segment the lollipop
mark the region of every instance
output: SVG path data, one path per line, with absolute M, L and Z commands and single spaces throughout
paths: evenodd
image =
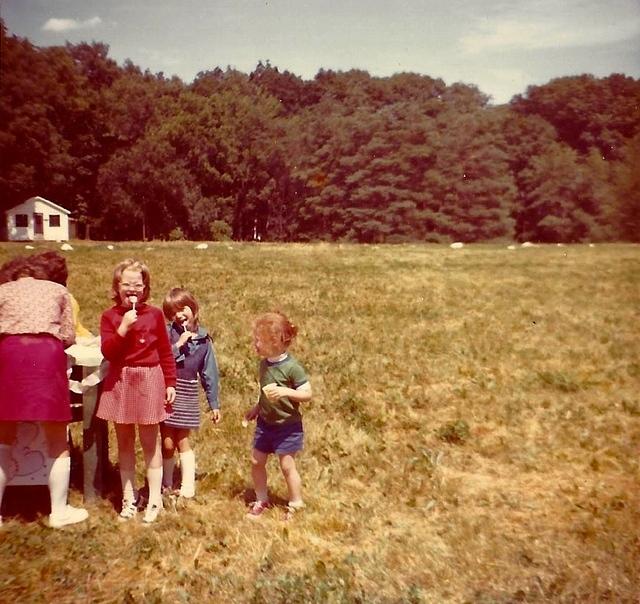
M 133 310 L 136 310 L 136 304 L 138 299 L 136 295 L 132 295 L 128 297 L 128 298 L 132 305 Z

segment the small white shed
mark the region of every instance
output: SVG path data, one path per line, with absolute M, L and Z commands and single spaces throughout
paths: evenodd
M 39 240 L 52 241 L 65 241 L 70 239 L 70 211 L 40 196 L 35 196 L 12 208 L 6 212 L 7 220 L 7 235 L 9 241 L 35 241 Z

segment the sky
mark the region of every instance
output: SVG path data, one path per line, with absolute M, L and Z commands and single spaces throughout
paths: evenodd
M 558 77 L 588 73 L 601 78 L 617 72 L 640 79 L 640 0 L 194 0 L 0 0 L 0 14 L 10 34 L 29 39 L 36 47 L 95 41 L 108 44 L 110 57 L 122 65 L 125 59 L 154 73 L 163 72 L 166 77 L 176 75 L 188 84 L 200 72 L 229 66 L 248 74 L 262 61 L 306 79 L 313 79 L 320 68 L 341 71 L 361 69 L 381 78 L 401 72 L 412 72 L 443 79 L 447 86 L 457 82 L 475 85 L 496 104 L 508 102 L 513 95 L 524 93 L 528 85 L 540 85 Z

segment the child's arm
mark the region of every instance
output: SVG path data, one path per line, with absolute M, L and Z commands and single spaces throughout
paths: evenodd
M 129 330 L 131 326 L 136 322 L 137 318 L 137 311 L 134 309 L 130 309 L 123 315 L 122 320 L 119 325 L 116 331 L 123 338 L 125 337 Z
M 275 384 L 269 384 L 263 387 L 263 390 L 268 399 L 272 402 L 276 401 L 280 398 L 287 397 L 289 400 L 297 402 L 307 402 L 311 400 L 312 396 L 312 391 L 310 383 L 307 381 L 299 386 L 295 389 L 282 386 L 278 386 Z
M 60 324 L 60 335 L 65 348 L 72 345 L 75 341 L 75 328 L 73 318 L 73 312 L 70 294 L 65 293 L 61 304 L 62 310 Z
M 303 368 L 299 363 L 295 362 L 290 368 L 288 373 L 286 382 L 294 387 L 279 386 L 276 384 L 266 384 L 262 389 L 270 402 L 275 402 L 280 398 L 286 397 L 291 401 L 300 403 L 310 401 L 312 397 L 312 392 L 311 385 Z
M 183 347 L 195 334 L 191 332 L 185 331 L 180 334 L 180 335 L 177 341 L 172 344 L 172 351 L 174 356 L 176 360 L 184 355 Z M 168 326 L 168 333 L 170 329 L 170 326 Z
M 217 362 L 214 349 L 212 343 L 208 340 L 207 345 L 207 349 L 205 354 L 200 372 L 200 380 L 206 395 L 207 401 L 212 412 L 212 419 L 214 423 L 218 423 L 221 419 L 220 405 L 219 400 L 219 374 Z
M 123 336 L 118 331 L 124 320 L 123 316 L 122 321 L 117 327 L 116 325 L 117 315 L 112 314 L 108 311 L 102 314 L 100 325 L 101 347 L 102 353 L 107 360 L 113 361 L 124 357 L 126 350 L 126 342 L 125 338 L 126 332 Z

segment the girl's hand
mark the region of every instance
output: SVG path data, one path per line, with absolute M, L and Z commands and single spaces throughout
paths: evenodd
M 268 384 L 262 388 L 263 392 L 267 397 L 270 402 L 275 402 L 279 399 L 287 395 L 287 389 L 272 383 L 273 384 Z
M 124 313 L 122 320 L 118 329 L 118 333 L 122 336 L 126 335 L 130 327 L 136 322 L 137 318 L 137 312 L 135 309 L 131 309 Z
M 135 309 L 131 309 L 124 313 L 120 324 L 117 329 L 117 333 L 124 338 L 128 332 L 131 326 L 136 322 L 137 318 L 137 313 Z
M 221 420 L 221 414 L 220 409 L 213 409 L 211 415 L 212 422 L 217 425 Z
M 256 405 L 252 407 L 249 411 L 246 412 L 244 417 L 247 421 L 251 421 L 255 420 L 258 416 L 259 412 L 259 407 L 256 403 Z
M 180 348 L 195 335 L 193 332 L 188 331 L 184 331 L 179 337 L 179 338 L 176 343 L 176 347 Z
M 166 388 L 166 401 L 168 405 L 170 405 L 175 401 L 176 395 L 176 391 L 174 387 L 170 386 Z

